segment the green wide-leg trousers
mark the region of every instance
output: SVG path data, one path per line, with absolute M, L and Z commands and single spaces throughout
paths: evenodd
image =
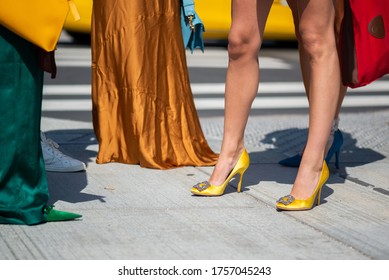
M 43 72 L 40 68 L 36 52 L 32 44 L 0 26 L 0 223 L 13 224 L 24 224 L 31 225 L 44 222 L 43 210 L 47 203 L 49 196 L 46 176 L 40 141 L 40 127 L 43 79 Z

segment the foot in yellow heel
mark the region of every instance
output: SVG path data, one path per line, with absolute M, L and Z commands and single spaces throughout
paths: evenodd
M 329 170 L 327 165 L 324 160 L 321 173 L 318 184 L 317 184 L 315 189 L 313 193 L 309 198 L 304 200 L 295 198 L 291 195 L 287 195 L 277 200 L 276 208 L 279 210 L 297 211 L 302 210 L 308 210 L 312 209 L 316 200 L 318 206 L 320 203 L 320 197 L 322 188 L 329 176 Z
M 191 190 L 192 194 L 202 196 L 219 196 L 223 194 L 226 187 L 230 181 L 235 175 L 239 174 L 240 176 L 237 191 L 240 192 L 241 188 L 242 181 L 243 175 L 249 166 L 250 162 L 249 156 L 245 148 L 238 161 L 224 182 L 220 185 L 213 185 L 206 181 L 197 184 L 197 185 L 193 186 Z

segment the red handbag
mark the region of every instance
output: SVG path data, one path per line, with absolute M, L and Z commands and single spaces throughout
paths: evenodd
M 341 30 L 340 47 L 340 58 L 342 78 L 343 84 L 352 88 L 360 87 L 368 84 L 388 73 L 389 73 L 389 0 L 345 0 L 345 12 Z

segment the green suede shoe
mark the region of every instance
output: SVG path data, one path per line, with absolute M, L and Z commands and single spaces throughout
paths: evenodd
M 55 222 L 73 220 L 82 217 L 82 215 L 74 213 L 62 211 L 54 210 L 54 205 L 49 205 L 51 206 L 46 206 L 44 209 L 44 217 L 46 222 Z

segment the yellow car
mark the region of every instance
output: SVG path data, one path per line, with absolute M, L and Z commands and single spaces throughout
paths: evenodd
M 228 34 L 231 22 L 230 16 L 231 12 L 231 0 L 195 0 L 195 5 L 196 11 L 205 25 L 204 40 L 223 40 L 227 39 Z M 266 25 L 265 34 L 265 39 L 270 40 L 294 40 L 295 38 L 293 20 L 291 12 L 285 0 L 274 0 L 274 2 Z M 89 36 L 91 28 L 92 0 L 73 0 L 76 4 L 81 17 L 80 21 L 75 21 L 72 16 L 69 16 L 65 23 L 64 29 L 77 39 L 82 39 Z

